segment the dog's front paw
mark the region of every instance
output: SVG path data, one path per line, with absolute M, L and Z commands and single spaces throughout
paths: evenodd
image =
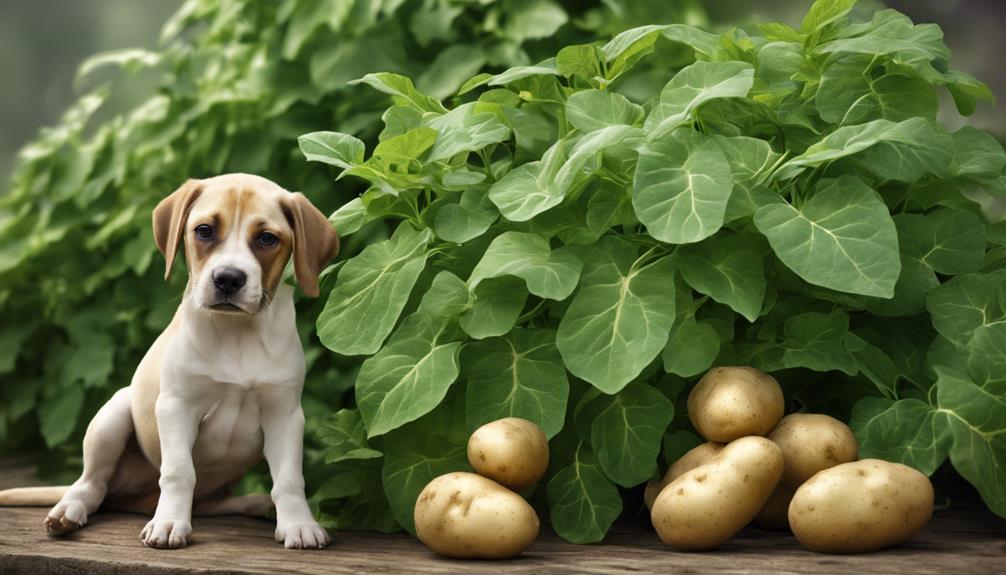
M 286 549 L 320 549 L 328 546 L 331 540 L 327 532 L 316 521 L 307 521 L 282 524 L 278 524 L 275 533 L 275 537 L 278 542 L 283 542 Z
M 87 513 L 83 503 L 74 499 L 69 501 L 61 501 L 49 512 L 43 523 L 43 525 L 49 535 L 54 536 L 64 535 L 81 527 L 87 523 Z
M 191 522 L 184 520 L 168 520 L 155 518 L 149 522 L 141 532 L 140 537 L 145 546 L 163 549 L 185 547 L 188 543 L 188 539 L 192 532 Z

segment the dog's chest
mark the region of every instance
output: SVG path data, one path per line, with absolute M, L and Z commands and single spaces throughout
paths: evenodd
M 235 466 L 248 466 L 258 460 L 262 452 L 263 438 L 261 423 L 260 396 L 256 390 L 233 385 L 223 385 L 221 393 L 202 419 L 193 452 L 193 465 L 202 470 L 231 468 Z

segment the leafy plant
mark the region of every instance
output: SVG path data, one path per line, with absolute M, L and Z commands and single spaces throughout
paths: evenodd
M 186 179 L 234 171 L 251 171 L 308 194 L 321 208 L 330 211 L 359 190 L 353 186 L 343 188 L 344 197 L 329 193 L 326 174 L 305 169 L 296 150 L 296 137 L 314 125 L 331 125 L 371 142 L 380 130 L 380 105 L 365 87 L 346 83 L 371 71 L 387 70 L 415 76 L 423 90 L 437 99 L 453 93 L 468 76 L 482 70 L 526 64 L 576 38 L 594 38 L 609 26 L 624 26 L 622 1 L 575 3 L 580 19 L 574 24 L 566 7 L 557 1 L 405 0 L 284 0 L 276 3 L 245 0 L 189 0 L 165 27 L 161 51 L 128 50 L 95 56 L 82 64 L 77 83 L 88 91 L 60 122 L 24 149 L 9 190 L 0 199 L 0 440 L 3 449 L 47 449 L 40 461 L 46 467 L 75 466 L 82 433 L 93 412 L 118 388 L 127 385 L 137 362 L 175 311 L 183 289 L 182 273 L 166 286 L 149 228 L 151 207 Z M 344 392 L 352 386 L 358 362 L 326 355 L 312 334 L 319 307 L 305 300 L 298 303 L 310 368 L 305 399 L 310 433 L 342 403 Z M 115 116 L 100 108 L 130 80 L 109 73 L 118 70 L 142 75 L 134 81 L 152 86 L 150 97 L 126 112 Z M 372 237 L 383 238 L 383 230 L 373 229 L 344 244 L 344 254 L 353 255 Z
M 351 525 L 362 500 L 379 500 L 378 476 L 395 522 L 411 531 L 414 498 L 433 475 L 466 468 L 464 444 L 471 429 L 509 414 L 537 421 L 551 438 L 552 468 L 535 497 L 560 535 L 573 542 L 599 542 L 622 509 L 620 490 L 646 482 L 670 456 L 695 441 L 681 407 L 692 379 L 714 364 L 750 364 L 778 375 L 792 404 L 851 418 L 865 457 L 880 456 L 932 473 L 947 457 L 997 514 L 1006 515 L 1006 354 L 1005 235 L 983 218 L 979 199 L 1004 194 L 1004 149 L 992 136 L 968 127 L 949 134 L 936 120 L 938 90 L 946 88 L 963 115 L 993 97 L 983 83 L 949 67 L 940 29 L 886 9 L 864 22 L 849 20 L 854 0 L 819 0 L 798 29 L 767 23 L 756 36 L 734 28 L 718 35 L 684 24 L 642 26 L 624 31 L 604 44 L 570 44 L 542 62 L 472 76 L 446 104 L 401 74 L 369 73 L 357 81 L 391 97 L 378 144 L 370 149 L 349 133 L 313 132 L 299 138 L 305 157 L 341 169 L 340 181 L 363 181 L 368 188 L 331 215 L 343 237 L 394 224 L 394 233 L 342 264 L 317 326 L 323 344 L 340 356 L 366 355 L 355 382 L 356 407 L 341 411 L 327 423 L 328 460 L 360 486 L 356 495 L 317 496 L 333 525 Z

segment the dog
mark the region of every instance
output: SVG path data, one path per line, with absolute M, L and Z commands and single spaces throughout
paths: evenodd
M 301 193 L 292 193 L 265 178 L 241 173 L 186 182 L 153 210 L 153 235 L 166 263 L 165 279 L 169 279 L 179 244 L 183 242 L 189 280 L 178 311 L 139 364 L 130 385 L 117 391 L 89 423 L 83 442 L 83 475 L 67 487 L 20 488 L 0 492 L 0 505 L 54 505 L 43 522 L 49 535 L 64 535 L 85 525 L 89 515 L 101 508 L 145 513 L 153 516 L 139 535 L 145 546 L 175 549 L 189 544 L 192 515 L 242 514 L 265 517 L 275 506 L 275 539 L 291 549 L 323 548 L 331 542 L 328 534 L 315 520 L 306 500 L 302 466 L 304 418 L 300 400 L 305 372 L 304 352 L 296 329 L 292 287 L 280 282 L 291 257 L 297 283 L 309 297 L 319 296 L 318 275 L 339 250 L 339 236 L 326 217 Z M 265 456 L 274 483 L 270 495 L 233 496 L 229 493 L 245 471 Z

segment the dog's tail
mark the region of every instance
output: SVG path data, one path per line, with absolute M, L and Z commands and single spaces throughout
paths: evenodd
M 65 493 L 69 488 L 69 486 L 48 486 L 44 487 L 35 487 L 15 488 L 4 490 L 0 490 L 0 507 L 41 507 L 54 505 L 59 502 Z

